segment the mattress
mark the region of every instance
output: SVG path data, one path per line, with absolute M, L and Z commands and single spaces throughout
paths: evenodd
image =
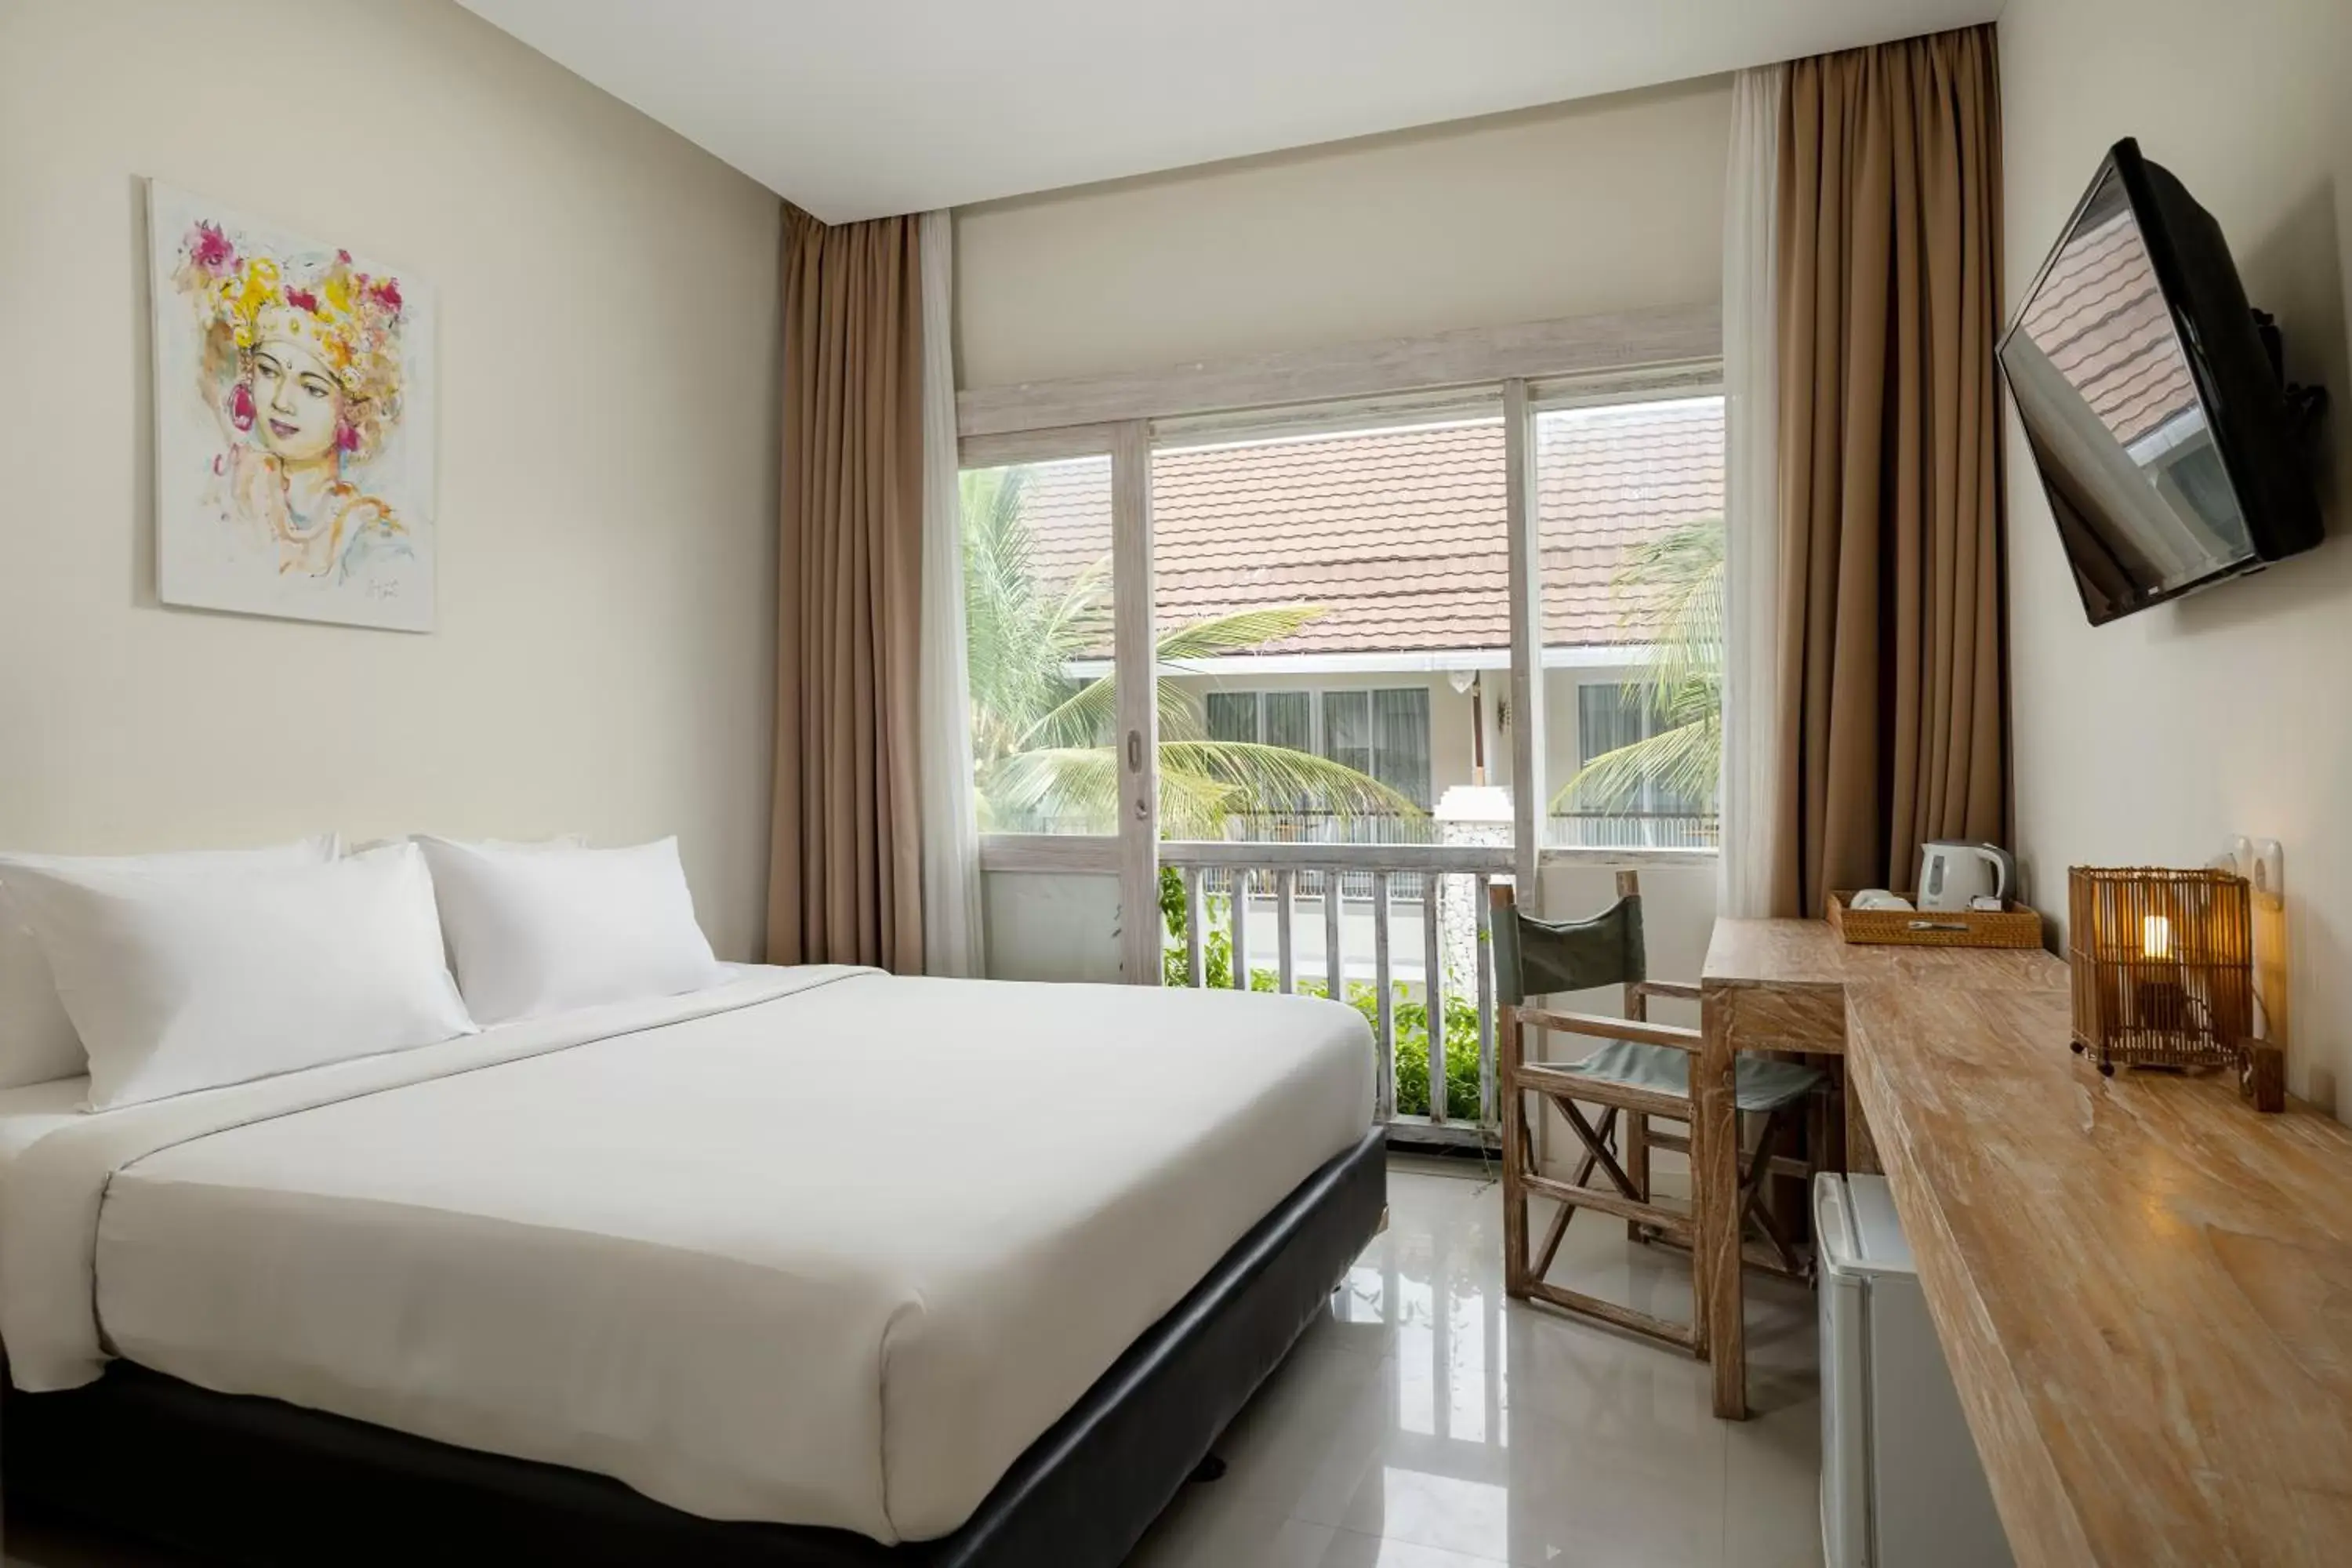
M 702 996 L 488 1031 L 472 1039 L 142 1108 L 81 1118 L 24 1144 L 0 1172 L 0 1321 L 20 1386 L 71 1386 L 113 1354 L 213 1390 L 275 1397 L 456 1444 L 605 1473 L 691 1513 L 851 1529 L 885 1542 L 943 1535 L 965 1521 L 1016 1457 L 1263 1215 L 1370 1125 L 1371 1048 L 1356 1014 L 1312 998 L 913 979 L 838 970 L 754 970 Z

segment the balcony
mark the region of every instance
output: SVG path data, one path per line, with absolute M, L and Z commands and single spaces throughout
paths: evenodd
M 1492 1146 L 1498 1137 L 1494 1058 L 1494 984 L 1487 930 L 1488 888 L 1514 877 L 1515 853 L 1507 843 L 1439 842 L 1449 826 L 1428 817 L 1333 816 L 1302 813 L 1255 816 L 1238 822 L 1227 841 L 1162 841 L 1158 857 L 1181 889 L 1181 915 L 1170 917 L 1166 974 L 1171 984 L 1339 996 L 1363 1012 L 1374 1036 L 1376 1113 L 1402 1140 Z M 1718 826 L 1711 814 L 1559 814 L 1549 820 L 1545 861 L 1690 864 L 1715 850 Z
M 1182 888 L 1181 942 L 1169 952 L 1170 978 L 1200 989 L 1216 979 L 1233 987 L 1342 997 L 1364 1013 L 1374 1035 L 1376 1118 L 1423 1141 L 1493 1145 L 1498 1135 L 1494 1069 L 1494 987 L 1486 925 L 1487 889 L 1496 877 L 1510 878 L 1514 859 L 1508 847 L 1433 844 L 1260 843 L 1163 842 L 1160 858 Z

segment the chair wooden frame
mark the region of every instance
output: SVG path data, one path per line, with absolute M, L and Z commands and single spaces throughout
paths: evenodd
M 1702 1031 L 1648 1020 L 1650 998 L 1700 999 L 1695 984 L 1645 980 L 1625 984 L 1622 1018 L 1504 1004 L 1496 1011 L 1501 1116 L 1506 1293 L 1599 1321 L 1706 1359 L 1705 1312 L 1685 1325 L 1551 1282 L 1547 1278 L 1578 1208 L 1591 1208 L 1626 1220 L 1630 1239 L 1693 1248 L 1694 1213 L 1658 1205 L 1651 1193 L 1650 1153 L 1657 1148 L 1688 1152 L 1692 1100 L 1527 1059 L 1527 1028 L 1672 1048 L 1696 1058 Z M 1741 1228 L 1753 1221 L 1776 1256 L 1757 1260 L 1775 1271 L 1803 1278 L 1806 1270 L 1784 1228 L 1760 1201 L 1768 1174 L 1808 1174 L 1807 1163 L 1780 1154 L 1780 1146 L 1798 1127 L 1794 1106 L 1769 1112 L 1760 1136 L 1738 1173 Z M 1546 1176 L 1537 1166 L 1528 1102 L 1532 1094 L 1553 1105 L 1584 1148 L 1572 1180 Z M 1538 1248 L 1529 1249 L 1528 1199 L 1549 1196 L 1559 1205 Z M 1496 919 L 1516 918 L 1516 890 L 1499 884 L 1489 889 Z M 1622 870 L 1615 880 L 1620 899 L 1639 896 L 1639 873 Z M 1654 1119 L 1679 1123 L 1680 1134 L 1653 1130 Z M 1587 1118 L 1583 1105 L 1600 1106 L 1599 1119 Z M 1609 1184 L 1591 1184 L 1596 1169 Z

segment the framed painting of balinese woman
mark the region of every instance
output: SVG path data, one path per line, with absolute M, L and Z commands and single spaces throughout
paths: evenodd
M 432 292 L 414 275 L 151 181 L 149 208 L 155 374 L 158 590 L 166 604 L 410 631 L 430 631 L 435 615 L 434 309 Z

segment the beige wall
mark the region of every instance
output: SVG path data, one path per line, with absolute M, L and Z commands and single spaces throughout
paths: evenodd
M 514 837 L 581 829 L 607 843 L 678 833 L 704 922 L 723 953 L 749 956 L 761 935 L 772 674 L 777 200 L 689 144 L 444 0 L 19 0 L 0 11 L 0 847 L 89 850 L 253 842 L 331 827 L 360 838 L 408 829 Z M 439 630 L 423 637 L 165 609 L 155 602 L 142 175 L 413 268 L 440 291 Z
M 1729 108 L 1728 80 L 1717 79 L 967 208 L 957 213 L 960 384 L 993 384 L 1716 298 L 1720 288 L 1722 195 Z
M 2293 973 L 2291 1081 L 2352 1114 L 2352 711 L 2346 703 L 2346 672 L 2352 669 L 2352 542 L 2340 538 L 2263 574 L 2095 630 L 2084 620 L 2023 443 L 2011 418 L 2008 456 L 2012 541 L 2011 583 L 2019 836 L 2036 903 L 2062 914 L 2068 864 L 2202 864 L 2232 832 L 2279 837 L 2285 845 Z M 2176 174 L 2222 225 L 2252 302 L 2277 314 L 2287 337 L 2290 374 L 2333 391 L 2322 491 L 2332 532 L 2352 531 L 2352 358 L 2347 353 L 2347 256 L 2352 256 L 2352 7 L 2335 0 L 2011 0 L 2000 24 L 2006 137 L 2008 283 L 2012 310 L 2107 144 L 2127 133 Z

